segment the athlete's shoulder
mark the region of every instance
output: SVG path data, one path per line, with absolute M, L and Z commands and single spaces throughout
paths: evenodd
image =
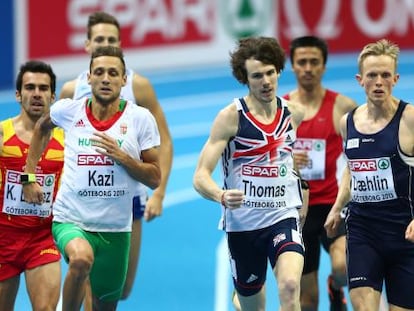
M 74 94 L 76 85 L 76 79 L 75 79 L 68 81 L 63 84 L 61 89 L 60 92 L 59 97 L 60 99 L 65 98 L 72 98 Z
M 298 102 L 296 101 L 289 101 L 283 98 L 281 98 L 282 102 L 288 109 L 292 116 L 292 118 L 296 126 L 298 126 L 302 121 L 305 115 L 305 107 Z
M 13 125 L 12 118 L 6 118 L 8 119 L 1 120 L 0 123 L 0 147 L 2 146 L 4 141 L 5 141 L 11 136 L 14 134 L 14 129 Z
M 333 92 L 336 94 L 335 101 L 335 107 L 344 113 L 348 112 L 357 107 L 357 103 L 351 98 L 341 93 Z
M 407 102 L 403 101 L 401 101 L 406 103 L 405 109 L 404 109 L 402 117 L 406 120 L 407 120 L 409 124 L 410 124 L 413 129 L 414 127 L 414 105 L 411 104 Z

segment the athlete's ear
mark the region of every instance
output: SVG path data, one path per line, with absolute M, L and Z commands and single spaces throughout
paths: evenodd
M 87 40 L 86 38 L 84 46 L 85 51 L 89 54 L 91 54 L 92 50 L 91 52 L 91 42 L 88 38 Z
M 16 89 L 15 96 L 17 102 L 21 103 L 22 101 L 21 93 L 17 90 Z
M 362 76 L 360 74 L 356 74 L 355 77 L 356 79 L 360 85 L 361 86 L 363 86 Z
M 400 76 L 397 72 L 394 76 L 393 86 L 395 86 L 395 85 L 398 81 L 400 77 Z

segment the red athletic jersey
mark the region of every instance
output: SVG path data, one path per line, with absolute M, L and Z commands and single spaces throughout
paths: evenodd
M 43 188 L 45 196 L 45 204 L 41 205 L 29 204 L 24 202 L 20 180 L 20 174 L 24 169 L 29 145 L 18 138 L 10 118 L 2 122 L 3 130 L 3 142 L 0 152 L 0 201 L 1 205 L 0 220 L 0 226 L 6 226 L 18 228 L 39 227 L 50 224 L 52 220 L 51 205 L 55 197 L 59 183 L 63 165 L 64 138 L 62 129 L 55 128 L 52 132 L 52 136 L 36 168 L 37 181 Z
M 343 144 L 341 136 L 335 132 L 333 120 L 333 111 L 336 98 L 338 93 L 328 90 L 327 89 L 319 110 L 314 117 L 308 120 L 302 121 L 297 130 L 297 135 L 298 143 L 303 142 L 304 146 L 308 140 L 315 145 L 319 145 L 314 142 L 320 142 L 319 147 L 325 142 L 324 151 L 324 157 L 318 157 L 318 163 L 313 163 L 314 166 L 321 165 L 319 172 L 324 172 L 317 177 L 309 178 L 308 180 L 310 188 L 310 192 L 309 205 L 326 204 L 333 204 L 336 198 L 338 187 L 338 183 L 336 175 L 337 171 L 337 161 L 343 150 Z M 289 95 L 285 95 L 285 99 L 289 99 Z M 306 149 L 305 145 L 302 149 Z M 316 146 L 311 146 L 311 148 Z

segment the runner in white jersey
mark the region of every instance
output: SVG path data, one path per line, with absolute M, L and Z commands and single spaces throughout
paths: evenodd
M 121 97 L 133 101 L 138 105 L 147 108 L 154 116 L 161 136 L 160 155 L 161 181 L 159 186 L 148 197 L 146 188 L 138 185 L 137 194 L 134 198 L 133 203 L 133 220 L 128 272 L 122 299 L 126 299 L 131 293 L 137 271 L 141 245 L 142 217 L 147 221 L 151 221 L 162 214 L 163 206 L 163 201 L 165 197 L 168 179 L 171 171 L 173 152 L 172 142 L 165 116 L 150 80 L 134 71 L 127 69 L 127 80 L 125 85 L 121 91 Z M 97 47 L 110 45 L 120 47 L 121 43 L 119 23 L 115 17 L 105 12 L 98 11 L 89 15 L 87 26 L 87 38 L 85 41 L 85 49 L 87 53 L 91 54 Z M 60 98 L 71 98 L 78 99 L 86 96 L 91 97 L 91 90 L 87 80 L 87 70 L 79 75 L 76 79 L 64 83 L 60 93 Z M 92 311 L 90 292 L 87 287 L 85 295 L 85 311 Z
M 135 202 L 139 202 L 139 204 L 132 204 L 133 211 L 132 215 L 133 217 L 133 221 L 137 221 L 141 222 L 141 219 L 144 213 L 145 205 L 147 198 L 147 194 L 146 187 L 141 183 L 135 183 L 135 187 L 136 189 L 134 197 L 135 197 Z M 73 99 L 91 98 L 91 87 L 88 81 L 88 75 L 89 71 L 84 71 L 77 77 L 74 92 Z M 120 96 L 122 99 L 134 101 L 133 88 L 132 84 L 134 73 L 131 69 L 127 69 L 126 72 L 127 79 L 124 87 L 122 87 Z
M 91 139 L 96 131 L 104 131 L 108 135 L 115 138 L 120 148 L 131 157 L 141 161 L 141 151 L 150 149 L 159 144 L 158 132 L 153 117 L 147 109 L 140 107 L 129 101 L 120 100 L 120 114 L 110 126 L 91 117 L 92 99 L 85 98 L 79 100 L 63 99 L 55 103 L 50 113 L 52 123 L 61 127 L 67 134 L 65 140 L 65 147 L 66 155 L 64 165 L 64 172 L 60 188 L 54 204 L 54 222 L 68 223 L 77 223 L 81 229 L 88 231 L 121 232 L 131 231 L 132 216 L 131 207 L 132 198 L 136 193 L 136 179 L 125 173 L 125 169 L 122 165 L 118 165 L 114 159 L 104 156 Z M 106 199 L 103 206 L 102 199 Z
M 53 127 L 60 126 L 65 132 L 64 170 L 61 183 L 54 207 L 53 232 L 54 239 L 69 265 L 65 279 L 62 303 L 63 310 L 80 310 L 82 304 L 86 282 L 90 280 L 94 310 L 115 310 L 118 301 L 122 296 L 127 272 L 129 252 L 132 216 L 130 204 L 135 193 L 136 181 L 154 189 L 159 185 L 161 172 L 159 167 L 158 152 L 160 138 L 154 117 L 148 110 L 120 98 L 121 87 L 126 83 L 125 65 L 121 48 L 107 46 L 96 49 L 92 55 L 88 79 L 92 90 L 92 97 L 79 100 L 64 99 L 56 102 L 46 114 L 40 119 L 33 135 L 28 154 L 25 172 L 35 176 L 35 168 Z M 23 186 L 24 196 L 27 202 L 37 204 L 43 203 L 43 193 L 34 176 Z
M 292 151 L 297 126 L 303 118 L 303 112 L 296 106 L 276 96 L 278 78 L 284 67 L 285 54 L 276 39 L 268 37 L 251 37 L 239 40 L 238 48 L 231 54 L 231 63 L 234 77 L 241 83 L 249 87 L 248 95 L 235 100 L 219 112 L 212 127 L 210 135 L 202 150 L 194 176 L 194 187 L 205 198 L 221 203 L 222 213 L 220 227 L 226 231 L 227 241 L 234 286 L 242 310 L 265 310 L 265 292 L 264 285 L 269 261 L 278 284 L 280 309 L 286 311 L 300 311 L 299 298 L 304 249 L 302 243 L 299 210 L 303 204 L 301 182 L 294 168 Z M 221 188 L 212 177 L 213 171 L 221 157 L 223 172 L 223 185 Z

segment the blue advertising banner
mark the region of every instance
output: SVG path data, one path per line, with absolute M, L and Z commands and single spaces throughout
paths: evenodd
M 13 10 L 13 0 L 2 0 L 0 3 L 0 23 L 2 48 L 0 50 L 0 66 L 1 70 L 0 79 L 0 90 L 7 89 L 13 87 L 14 63 L 14 53 L 13 18 L 14 15 Z

